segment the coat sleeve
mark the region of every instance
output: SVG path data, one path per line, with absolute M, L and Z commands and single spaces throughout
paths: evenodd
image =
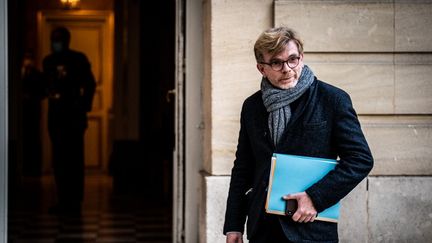
M 351 99 L 347 93 L 341 92 L 335 101 L 334 120 L 332 131 L 332 143 L 336 152 L 339 157 L 339 163 L 334 170 L 305 191 L 311 198 L 317 211 L 320 212 L 338 202 L 360 183 L 369 173 L 373 166 L 373 160 L 371 152 L 363 133 L 356 113 L 352 105 Z
M 83 92 L 82 95 L 82 99 L 84 108 L 86 112 L 90 112 L 92 108 L 92 105 L 96 87 L 96 82 L 93 74 L 91 70 L 91 66 L 89 61 L 85 55 L 82 55 L 81 63 L 82 87 Z
M 236 156 L 232 170 L 226 209 L 223 233 L 234 231 L 244 233 L 244 226 L 248 209 L 247 200 L 245 194 L 252 185 L 252 178 L 254 166 L 252 162 L 253 159 L 251 147 L 246 125 L 247 118 L 245 104 L 244 104 L 242 109 L 240 121 L 240 129 L 237 148 L 236 152 Z

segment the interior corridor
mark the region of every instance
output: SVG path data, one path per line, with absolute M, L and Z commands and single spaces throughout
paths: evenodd
M 176 136 L 176 77 L 177 56 L 183 49 L 177 49 L 177 36 L 184 34 L 177 31 L 177 26 L 183 26 L 177 17 L 177 1 L 96 0 L 84 1 L 76 8 L 66 8 L 59 0 L 7 0 L 8 80 L 8 134 L 7 195 L 8 201 L 7 216 L 8 242 L 36 243 L 41 242 L 116 242 L 120 243 L 137 242 L 172 242 L 174 179 L 173 164 Z M 51 31 L 58 26 L 66 27 L 71 32 L 70 49 L 84 53 L 88 58 L 97 84 L 91 110 L 87 114 L 87 126 L 84 139 L 84 163 L 86 173 L 84 199 L 80 216 L 58 216 L 47 213 L 59 198 L 53 178 L 53 149 L 48 127 L 49 93 L 52 88 L 47 82 L 43 67 L 43 59 L 54 51 L 51 40 Z M 59 63 L 58 68 L 62 69 L 64 65 Z M 75 153 L 69 151 L 65 157 Z
M 32 243 L 69 242 L 77 243 L 98 242 L 114 242 L 118 243 L 139 242 L 150 242 L 154 243 L 171 242 L 171 214 L 171 207 L 169 202 L 151 201 L 151 196 L 142 191 L 141 193 L 121 192 L 114 190 L 112 177 L 107 175 L 87 175 L 85 182 L 85 194 L 81 216 L 56 216 L 48 213 L 48 208 L 55 203 L 55 187 L 52 176 L 45 175 L 40 177 L 29 177 L 23 178 L 20 188 L 10 194 L 8 232 L 8 242 L 15 243 L 21 242 Z

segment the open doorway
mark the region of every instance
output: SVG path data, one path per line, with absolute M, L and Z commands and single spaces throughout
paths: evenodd
M 161 187 L 149 189 L 153 190 L 153 194 L 161 200 L 165 202 L 172 201 L 173 156 L 175 136 L 174 125 L 174 121 L 175 117 L 174 110 L 176 98 L 175 93 L 175 72 L 176 68 L 175 51 L 175 0 L 168 1 L 153 1 L 146 3 L 141 3 L 140 30 L 140 52 L 141 64 L 140 68 L 141 72 L 140 83 L 140 137 L 148 151 L 147 164 L 146 168 L 153 168 L 156 172 L 161 170 L 163 174 L 148 172 L 150 185 L 155 182 Z M 149 11 L 155 12 L 156 19 Z
M 173 179 L 173 155 L 175 136 L 174 126 L 175 80 L 175 0 L 163 2 L 121 1 L 116 1 L 116 34 L 115 39 L 116 45 L 115 70 L 117 81 L 114 86 L 114 104 L 113 108 L 114 118 L 112 123 L 113 143 L 113 149 L 109 169 L 113 177 L 114 189 L 122 192 L 144 194 L 148 199 L 147 203 L 158 205 L 164 205 L 168 208 L 172 209 Z M 150 15 L 150 11 L 155 15 Z
M 10 75 L 9 118 L 10 122 L 9 161 L 9 202 L 8 235 L 10 242 L 21 241 L 62 239 L 71 242 L 92 241 L 102 237 L 120 242 L 172 242 L 173 155 L 175 136 L 174 126 L 175 76 L 175 1 L 155 2 L 106 0 L 81 2 L 80 10 L 60 10 L 59 1 L 45 1 L 19 0 L 9 2 L 9 32 L 10 54 L 9 65 Z M 40 168 L 32 175 L 23 174 L 23 156 L 27 151 L 23 116 L 22 89 L 20 82 L 21 63 L 25 50 L 31 49 L 35 53 L 42 53 L 40 30 L 37 26 L 37 13 L 54 11 L 61 16 L 73 16 L 72 12 L 95 11 L 112 12 L 114 32 L 110 40 L 103 37 L 101 41 L 113 41 L 112 47 L 102 47 L 99 51 L 107 54 L 107 48 L 112 48 L 111 67 L 106 67 L 113 72 L 99 74 L 100 80 L 108 80 L 104 75 L 112 75 L 112 84 L 98 87 L 93 106 L 109 105 L 104 114 L 93 109 L 89 116 L 93 121 L 86 131 L 86 186 L 82 214 L 70 221 L 47 212 L 47 205 L 55 201 L 55 189 L 48 155 L 44 157 L 42 150 Z M 75 47 L 86 53 L 103 63 L 109 59 L 87 48 L 86 44 L 98 43 L 93 37 L 100 33 L 89 27 L 80 28 L 70 19 L 56 18 L 51 15 L 38 15 L 46 18 L 48 25 L 68 25 L 73 28 L 72 37 L 82 39 Z M 103 64 L 99 65 L 93 72 L 98 73 Z M 49 143 L 47 139 L 42 138 L 40 143 Z M 93 20 L 93 27 L 98 24 Z

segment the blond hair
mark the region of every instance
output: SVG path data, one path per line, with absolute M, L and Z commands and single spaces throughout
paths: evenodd
M 292 29 L 287 27 L 276 27 L 278 28 L 273 28 L 265 30 L 259 37 L 255 43 L 254 48 L 254 52 L 256 60 L 259 63 L 264 62 L 264 53 L 268 53 L 271 55 L 275 55 L 281 52 L 286 45 L 287 45 L 290 40 L 293 40 L 297 46 L 299 51 L 299 55 L 303 53 L 303 43 L 296 32 Z

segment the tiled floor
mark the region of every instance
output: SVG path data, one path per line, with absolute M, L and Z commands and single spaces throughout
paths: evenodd
M 46 176 L 39 178 L 24 178 L 22 188 L 10 195 L 8 222 L 8 242 L 15 243 L 41 243 L 62 242 L 85 243 L 89 242 L 102 243 L 155 242 L 153 243 L 171 242 L 172 216 L 170 203 L 148 203 L 147 199 L 140 195 L 124 194 L 113 193 L 111 176 L 91 175 L 86 177 L 85 197 L 81 216 L 55 216 L 47 213 L 48 209 L 55 201 L 54 186 L 52 177 Z

